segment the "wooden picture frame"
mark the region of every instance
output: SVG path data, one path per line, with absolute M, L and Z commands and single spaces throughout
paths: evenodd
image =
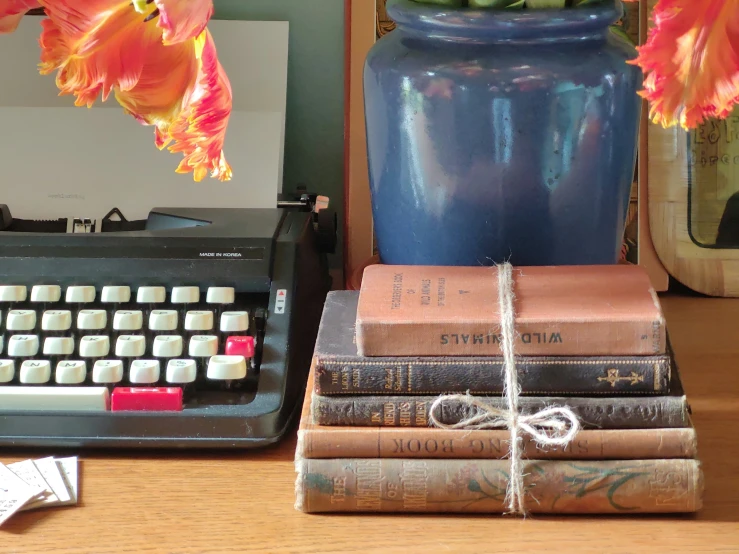
M 367 54 L 377 39 L 380 26 L 378 14 L 378 6 L 374 0 L 345 0 L 346 27 L 346 60 L 345 65 L 346 85 L 345 108 L 345 190 L 344 213 L 344 276 L 345 286 L 352 278 L 374 255 L 374 241 L 369 184 L 363 86 L 363 69 Z M 384 12 L 384 2 L 381 6 Z
M 650 163 L 649 140 L 650 133 L 655 125 L 649 120 L 649 107 L 648 102 L 644 100 L 643 104 L 640 131 L 637 188 L 637 222 L 638 265 L 644 267 L 650 277 L 653 286 L 657 292 L 667 291 L 669 287 L 670 275 L 660 259 L 656 250 L 652 237 L 649 210 L 650 199 L 649 192 Z M 649 16 L 651 9 L 647 2 L 641 1 L 639 7 L 639 40 L 641 44 L 645 43 L 648 35 Z
M 739 183 L 739 110 L 736 115 L 725 122 L 708 121 L 695 131 L 687 132 L 678 127 L 664 129 L 661 125 L 649 124 L 647 128 L 648 134 L 648 219 L 654 248 L 660 262 L 676 280 L 694 291 L 713 296 L 739 297 L 739 238 L 735 247 L 719 247 L 716 243 L 719 224 L 732 189 L 724 185 L 722 192 L 718 174 L 703 187 L 714 198 L 697 213 L 691 203 L 691 195 L 700 184 L 696 182 L 707 175 L 690 165 L 704 155 L 699 152 L 722 147 L 708 138 L 715 131 L 724 128 L 735 138 L 734 146 L 730 146 L 731 141 L 723 140 L 725 149 L 731 149 L 734 155 L 729 157 L 729 165 L 736 164 L 732 182 Z M 643 18 L 646 22 L 657 0 L 642 2 L 644 11 Z M 718 166 L 725 154 L 714 153 L 705 157 L 716 157 Z M 689 150 L 691 146 L 698 149 L 694 157 Z M 704 228 L 702 232 L 696 229 L 699 224 Z

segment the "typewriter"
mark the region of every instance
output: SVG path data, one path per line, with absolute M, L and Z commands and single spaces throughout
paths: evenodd
M 280 196 L 274 209 L 199 208 L 154 208 L 145 219 L 129 221 L 116 208 L 100 221 L 83 219 L 36 221 L 13 218 L 12 206 L 0 205 L 0 446 L 143 447 L 256 447 L 276 442 L 284 435 L 299 411 L 324 300 L 331 285 L 326 258 L 336 247 L 336 214 L 327 207 L 327 198 L 301 191 L 293 197 Z

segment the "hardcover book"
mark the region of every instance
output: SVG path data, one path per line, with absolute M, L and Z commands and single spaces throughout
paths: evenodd
M 474 430 L 452 430 L 433 427 L 423 418 L 424 425 L 410 428 L 402 418 L 391 418 L 396 425 L 391 427 L 371 426 L 323 426 L 313 422 L 313 404 L 318 397 L 311 391 L 315 372 L 311 369 L 299 426 L 296 459 L 345 458 L 424 458 L 501 459 L 507 457 L 510 434 L 506 429 Z M 635 429 L 626 428 L 616 429 L 593 428 L 580 431 L 568 446 L 542 446 L 524 434 L 523 443 L 524 457 L 532 459 L 561 459 L 580 460 L 694 458 L 697 454 L 696 432 L 689 420 L 686 427 Z M 399 404 L 393 414 L 401 414 L 403 404 Z M 346 398 L 339 398 L 340 403 Z
M 316 365 L 315 391 L 322 395 L 426 395 L 469 391 L 478 394 L 500 394 L 503 389 L 503 361 L 500 355 L 459 357 L 450 355 L 365 357 L 359 355 L 355 337 L 355 327 L 360 293 L 356 291 L 331 291 L 326 299 L 314 354 Z M 517 359 L 520 385 L 524 394 L 557 395 L 571 395 L 592 394 L 611 396 L 625 394 L 631 395 L 664 394 L 669 390 L 673 362 L 669 347 L 664 354 L 640 356 L 624 355 L 592 356 L 522 356 Z M 408 341 L 414 340 L 411 334 L 399 332 Z
M 506 460 L 428 459 L 381 458 L 353 459 L 296 459 L 296 509 L 309 513 L 322 512 L 500 513 L 506 510 L 505 501 L 510 463 Z M 570 514 L 615 514 L 695 512 L 701 508 L 704 484 L 700 461 L 693 459 L 663 459 L 657 460 L 568 461 L 564 460 L 525 460 L 523 469 L 527 508 L 533 513 Z
M 515 351 L 520 355 L 545 356 L 600 356 L 657 355 L 666 353 L 666 325 L 660 304 L 646 271 L 638 266 L 618 264 L 588 266 L 518 267 L 513 270 L 516 329 Z M 362 356 L 488 356 L 501 354 L 497 267 L 375 266 L 365 269 L 361 287 L 356 319 L 357 353 Z

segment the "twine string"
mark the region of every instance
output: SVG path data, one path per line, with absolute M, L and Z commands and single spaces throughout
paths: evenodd
M 523 456 L 523 433 L 529 434 L 541 446 L 566 446 L 572 441 L 580 430 L 580 423 L 575 413 L 568 407 L 550 406 L 528 416 L 520 413 L 519 398 L 521 391 L 518 381 L 515 352 L 515 320 L 512 264 L 506 263 L 498 266 L 498 301 L 499 305 L 504 378 L 503 396 L 506 408 L 497 408 L 469 394 L 455 394 L 438 396 L 429 410 L 430 422 L 437 427 L 447 429 L 488 429 L 505 427 L 510 431 L 509 449 L 510 471 L 505 502 L 509 512 L 525 516 L 527 512 L 525 505 L 524 467 Z M 454 424 L 443 424 L 436 413 L 446 401 L 456 401 L 470 409 L 466 417 Z

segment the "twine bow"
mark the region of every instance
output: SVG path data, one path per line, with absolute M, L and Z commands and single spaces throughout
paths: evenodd
M 432 424 L 438 427 L 448 429 L 484 429 L 506 427 L 510 432 L 510 474 L 506 494 L 506 502 L 509 512 L 526 516 L 525 499 L 521 436 L 524 432 L 530 435 L 542 446 L 566 446 L 572 441 L 580 430 L 581 426 L 576 414 L 568 407 L 548 407 L 529 415 L 521 415 L 519 401 L 520 389 L 514 351 L 515 321 L 512 266 L 508 263 L 498 266 L 498 295 L 500 314 L 501 336 L 501 349 L 503 354 L 504 388 L 503 396 L 506 401 L 507 409 L 496 408 L 469 394 L 442 395 L 435 400 L 430 409 L 429 417 Z M 459 401 L 471 408 L 476 411 L 457 423 L 449 425 L 440 422 L 435 413 L 445 401 Z

